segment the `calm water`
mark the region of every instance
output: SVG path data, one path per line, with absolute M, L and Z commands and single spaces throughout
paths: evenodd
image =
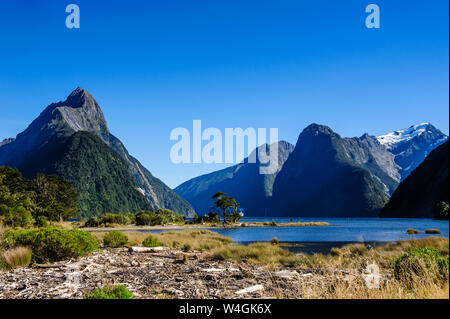
M 210 228 L 210 230 L 229 237 L 238 242 L 270 241 L 273 237 L 277 237 L 281 242 L 298 242 L 302 243 L 309 242 L 390 242 L 402 239 L 422 238 L 429 236 L 438 236 L 449 237 L 449 222 L 429 219 L 412 219 L 356 218 L 294 218 L 293 222 L 301 222 L 324 221 L 330 223 L 332 226 L 302 227 L 284 227 L 242 228 L 232 229 Z M 409 228 L 413 228 L 423 232 L 429 228 L 440 229 L 441 235 L 428 235 L 424 234 L 414 235 L 407 235 L 405 231 Z M 290 222 L 290 218 L 243 218 L 242 222 L 260 221 Z

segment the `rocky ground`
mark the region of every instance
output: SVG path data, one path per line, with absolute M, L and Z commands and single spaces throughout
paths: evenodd
M 104 249 L 85 257 L 61 263 L 42 265 L 8 271 L 0 271 L 0 298 L 82 298 L 84 293 L 105 285 L 120 284 L 132 291 L 135 298 L 302 298 L 301 287 L 321 284 L 327 277 L 323 270 L 283 268 L 273 269 L 244 263 L 239 265 L 228 261 L 213 260 L 203 253 L 197 252 L 187 253 L 174 249 L 170 249 L 149 253 L 130 252 L 126 249 Z M 341 273 L 337 276 L 349 277 L 347 273 Z

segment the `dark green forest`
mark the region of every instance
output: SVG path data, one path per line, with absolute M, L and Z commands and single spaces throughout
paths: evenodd
M 70 183 L 79 196 L 78 204 L 80 217 L 98 216 L 107 213 L 124 213 L 150 209 L 150 204 L 146 199 L 137 189 L 124 159 L 116 152 L 109 147 L 98 137 L 88 132 L 80 131 L 68 137 L 53 137 L 48 144 L 31 155 L 18 169 L 26 176 L 31 177 L 38 173 L 43 173 L 47 175 L 57 175 L 62 177 Z

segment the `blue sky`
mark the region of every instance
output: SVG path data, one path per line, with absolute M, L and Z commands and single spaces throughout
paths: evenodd
M 78 85 L 90 91 L 103 109 L 111 131 L 122 140 L 130 152 L 136 157 L 155 175 L 172 187 L 188 179 L 227 166 L 223 164 L 171 164 L 168 152 L 175 142 L 169 140 L 170 131 L 176 127 L 192 128 L 192 120 L 201 118 L 203 127 L 267 127 L 278 127 L 280 139 L 295 143 L 301 130 L 312 122 L 326 124 L 343 136 L 359 136 L 366 132 L 376 135 L 423 122 L 431 122 L 445 133 L 449 132 L 449 84 L 448 1 L 348 0 L 343 1 L 258 0 L 126 1 L 62 0 L 46 1 L 5 0 L 0 2 L 0 139 L 14 136 L 21 131 L 51 102 L 62 100 Z M 365 6 L 371 3 L 379 4 L 381 12 L 381 29 L 365 28 Z M 71 3 L 79 4 L 81 14 L 81 29 L 67 29 L 65 7 Z

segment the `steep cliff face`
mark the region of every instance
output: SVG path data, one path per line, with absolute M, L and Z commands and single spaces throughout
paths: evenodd
M 449 142 L 447 141 L 432 151 L 420 165 L 405 179 L 400 184 L 380 214 L 381 217 L 412 218 L 432 218 L 437 217 L 437 204 L 441 202 L 449 203 Z
M 294 150 L 275 179 L 271 210 L 278 215 L 287 216 L 331 217 L 329 216 L 349 217 L 376 216 L 387 201 L 388 197 L 374 178 L 372 173 L 359 163 L 367 163 L 371 156 L 354 147 L 357 141 L 342 138 L 326 126 L 313 124 L 305 128 L 300 135 Z
M 199 214 L 203 214 L 208 213 L 213 203 L 211 196 L 220 191 L 225 192 L 237 199 L 244 211 L 245 216 L 265 216 L 268 212 L 269 202 L 273 189 L 273 183 L 276 176 L 294 148 L 292 144 L 281 140 L 278 144 L 278 159 L 279 169 L 273 174 L 260 174 L 260 167 L 263 166 L 259 160 L 258 156 L 256 156 L 256 163 L 250 163 L 247 157 L 243 163 L 221 170 L 208 174 L 197 177 L 186 182 L 175 188 L 176 192 L 191 203 Z M 257 152 L 261 149 L 269 154 L 270 147 L 267 145 L 262 145 L 253 152 Z
M 190 204 L 174 192 L 161 181 L 155 177 L 134 158 L 128 152 L 122 142 L 110 133 L 102 110 L 91 94 L 81 88 L 77 88 L 69 95 L 65 101 L 50 104 L 29 126 L 26 130 L 19 134 L 14 141 L 0 147 L 0 165 L 6 165 L 18 168 L 26 158 L 28 153 L 33 152 L 44 146 L 54 137 L 62 138 L 71 136 L 74 132 L 87 131 L 97 136 L 124 159 L 128 166 L 135 183 L 139 190 L 147 199 L 153 209 L 160 208 L 167 208 L 190 217 L 195 213 Z

